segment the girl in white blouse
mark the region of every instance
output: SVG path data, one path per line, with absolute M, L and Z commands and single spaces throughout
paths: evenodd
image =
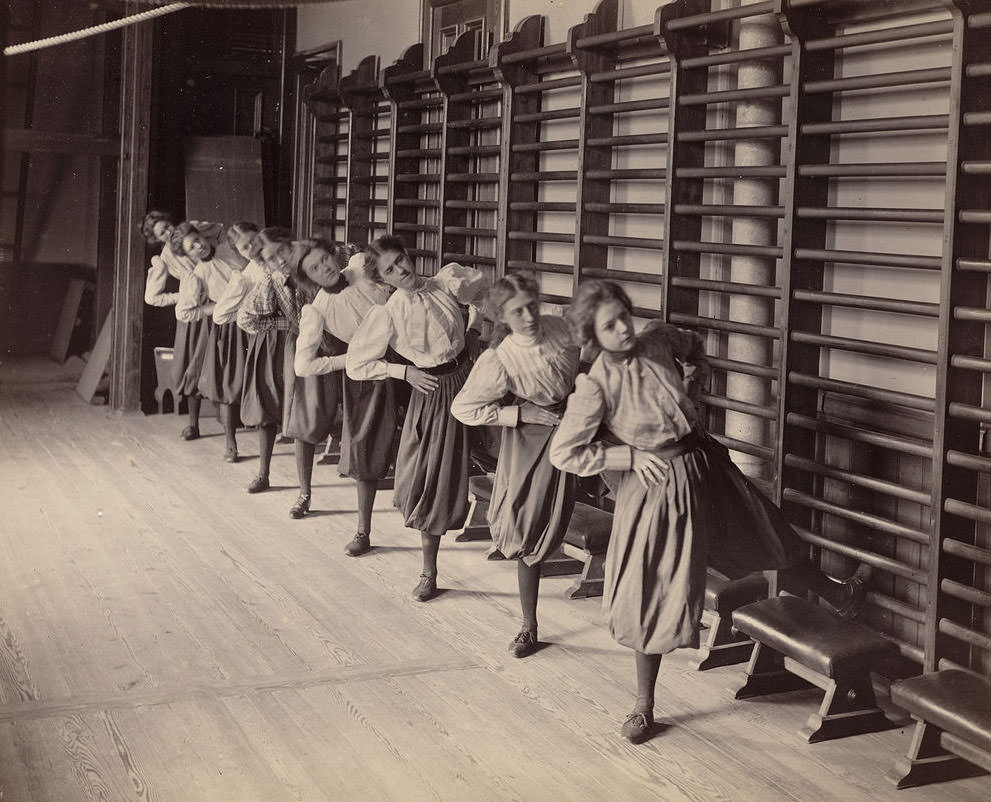
M 403 513 L 406 526 L 421 531 L 422 564 L 421 577 L 412 594 L 417 601 L 427 601 L 437 595 L 437 558 L 441 537 L 447 531 L 462 527 L 468 513 L 467 486 L 470 442 L 464 426 L 450 415 L 450 403 L 466 379 L 472 363 L 467 345 L 465 305 L 478 300 L 486 286 L 484 275 L 476 269 L 449 263 L 430 279 L 417 275 L 408 252 L 399 238 L 386 235 L 369 245 L 369 262 L 375 277 L 396 288 L 385 305 L 373 307 L 357 330 L 347 352 L 346 374 L 354 380 L 403 379 L 413 388 L 396 456 L 394 505 Z
M 396 381 L 390 378 L 356 382 L 345 375 L 343 379 L 343 428 L 338 474 L 355 479 L 358 505 L 357 533 L 344 549 L 349 556 L 359 556 L 369 551 L 372 511 L 379 481 L 386 477 L 391 466 L 398 413 Z M 319 292 L 312 302 L 302 308 L 294 365 L 296 376 L 305 377 L 344 371 L 346 355 L 322 356 L 319 352 L 326 333 L 345 343 L 351 342 L 358 327 L 371 308 L 387 302 L 392 289 L 389 285 L 372 280 L 367 273 L 364 252 L 352 256 L 345 271 L 348 286 L 339 293 Z
M 636 651 L 637 704 L 622 726 L 622 734 L 635 744 L 649 737 L 653 728 L 654 689 L 662 655 L 678 647 L 697 647 L 699 622 L 703 606 L 707 561 L 729 576 L 741 576 L 755 570 L 783 567 L 801 552 L 801 545 L 780 511 L 756 490 L 731 462 L 726 451 L 702 431 L 693 399 L 710 374 L 699 335 L 656 321 L 636 335 L 632 324 L 630 300 L 617 283 L 596 280 L 580 286 L 568 314 L 578 341 L 597 345 L 602 350 L 587 375 L 580 375 L 561 422 L 551 442 L 550 461 L 560 469 L 586 476 L 608 471 L 619 471 L 613 525 L 606 558 L 603 602 L 613 638 Z
M 263 260 L 273 269 L 254 289 L 239 314 L 243 326 L 260 332 L 267 326 L 285 322 L 288 326 L 283 367 L 283 433 L 294 440 L 294 451 L 300 491 L 288 514 L 295 519 L 303 518 L 311 507 L 312 470 L 316 443 L 330 436 L 340 399 L 340 373 L 331 372 L 299 377 L 294 371 L 296 337 L 300 330 L 300 314 L 303 307 L 314 300 L 318 293 L 338 294 L 348 287 L 341 274 L 345 259 L 345 248 L 319 239 L 305 239 L 266 245 L 262 251 Z M 331 335 L 321 337 L 322 356 L 343 355 L 347 345 Z
M 571 339 L 567 324 L 560 317 L 540 315 L 537 281 L 522 273 L 501 278 L 488 291 L 483 312 L 497 324 L 488 349 L 481 354 L 451 408 L 452 416 L 469 426 L 501 425 L 502 437 L 488 517 L 494 545 L 509 559 L 517 559 L 519 592 L 523 617 L 522 629 L 508 647 L 514 657 L 524 657 L 534 652 L 538 645 L 537 604 L 542 561 L 556 550 L 564 538 L 574 505 L 575 477 L 552 467 L 547 455 L 548 445 L 577 374 L 579 351 Z
M 292 233 L 280 227 L 267 227 L 258 232 L 248 249 L 249 262 L 243 274 L 251 277 L 243 298 L 237 302 L 237 325 L 248 334 L 248 341 L 240 417 L 245 426 L 257 426 L 259 441 L 259 471 L 246 488 L 248 493 L 257 493 L 269 489 L 270 466 L 278 428 L 282 421 L 284 386 L 285 345 L 290 326 L 279 310 L 264 309 L 256 315 L 250 308 L 256 297 L 255 290 L 273 269 L 278 269 L 281 265 L 269 266 L 262 255 L 266 247 L 272 252 L 278 244 L 292 242 Z M 267 303 L 268 295 L 261 299 Z
M 216 303 L 225 295 L 232 277 L 239 274 L 245 265 L 230 248 L 226 250 L 226 257 L 219 253 L 217 240 L 214 235 L 216 228 L 183 222 L 176 230 L 181 235 L 183 252 L 197 264 L 193 272 L 180 282 L 176 311 L 177 320 L 188 322 L 201 320 L 208 331 L 203 361 L 197 384 L 198 393 L 216 404 L 225 434 L 225 462 L 237 462 L 236 429 L 242 390 L 246 350 L 246 335 L 232 322 L 215 325 L 213 318 Z
M 161 245 L 161 252 L 151 258 L 151 265 L 147 273 L 144 299 L 146 304 L 156 307 L 174 307 L 178 299 L 178 292 L 168 289 L 169 278 L 179 281 L 193 270 L 195 264 L 182 252 L 181 247 L 174 250 L 171 241 L 175 226 L 173 219 L 167 213 L 152 209 L 145 216 L 141 229 L 148 243 Z M 190 337 L 189 325 L 182 321 L 176 321 L 173 345 L 173 384 L 177 393 L 187 396 L 188 424 L 179 435 L 186 440 L 195 439 L 199 433 L 200 398 L 195 391 L 195 379 L 198 375 L 202 356 L 197 356 L 196 345 L 205 345 L 205 340 L 201 342 L 195 333 Z M 189 393 L 190 381 L 193 391 Z

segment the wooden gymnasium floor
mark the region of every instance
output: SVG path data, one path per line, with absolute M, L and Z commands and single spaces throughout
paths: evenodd
M 543 650 L 522 662 L 505 653 L 518 621 L 514 565 L 485 561 L 486 544 L 445 542 L 441 556 L 441 597 L 422 605 L 408 596 L 419 572 L 418 540 L 390 509 L 391 492 L 380 493 L 372 554 L 349 559 L 341 551 L 354 530 L 354 494 L 330 465 L 315 469 L 315 512 L 300 522 L 286 517 L 295 494 L 291 446 L 277 445 L 271 492 L 249 497 L 243 489 L 257 468 L 254 433 L 240 434 L 241 464 L 224 464 L 217 421 L 204 419 L 204 438 L 188 444 L 177 439 L 182 420 L 174 416 L 117 416 L 82 402 L 68 377 L 47 362 L 0 365 L 0 797 L 4 802 L 288 800 L 727 800 L 965 802 L 989 799 L 991 779 L 983 777 L 897 792 L 883 775 L 908 744 L 909 728 L 809 746 L 797 732 L 821 697 L 815 689 L 758 701 L 735 702 L 731 694 L 742 679 L 741 666 L 696 674 L 685 651 L 664 660 L 656 707 L 664 730 L 646 745 L 630 746 L 617 731 L 632 702 L 632 656 L 612 642 L 602 625 L 599 600 L 567 601 L 568 576 L 545 579 L 541 607 Z

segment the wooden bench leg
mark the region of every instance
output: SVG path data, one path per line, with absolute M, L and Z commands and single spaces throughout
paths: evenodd
M 580 560 L 574 558 L 567 555 L 558 547 L 555 551 L 546 557 L 541 563 L 541 577 L 567 575 L 581 572 L 584 568 L 584 563 Z
M 870 675 L 852 680 L 829 680 L 823 701 L 818 712 L 811 715 L 801 733 L 810 744 L 847 736 L 890 729 L 895 726 L 877 706 Z
M 783 658 L 780 654 L 761 643 L 755 642 L 747 668 L 747 681 L 735 694 L 735 699 L 744 699 L 811 687 L 811 683 L 784 668 Z
M 709 618 L 705 639 L 699 650 L 699 659 L 696 667 L 699 672 L 718 667 L 747 662 L 752 654 L 754 643 L 750 638 L 733 632 L 731 619 L 708 611 L 705 618 Z
M 948 780 L 980 775 L 986 773 L 982 768 L 946 751 L 941 744 L 941 733 L 939 729 L 924 721 L 917 719 L 912 738 L 906 757 L 896 760 L 887 773 L 887 778 L 900 789 L 919 786 Z
M 469 511 L 464 529 L 455 538 L 455 542 L 468 542 L 492 539 L 487 520 L 488 502 L 472 495 Z
M 596 597 L 603 595 L 604 567 L 605 553 L 602 554 L 590 554 L 585 561 L 581 577 L 569 587 L 565 594 L 571 599 Z

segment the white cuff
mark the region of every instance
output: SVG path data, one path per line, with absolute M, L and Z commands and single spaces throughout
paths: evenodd
M 605 449 L 603 470 L 624 471 L 628 471 L 632 469 L 632 447 L 624 445 L 618 445 L 616 446 L 610 446 Z
M 520 407 L 516 405 L 501 406 L 497 412 L 497 425 L 511 427 L 516 427 L 519 422 Z
M 406 378 L 406 365 L 399 363 L 387 363 L 387 370 L 389 377 L 396 379 L 403 380 Z

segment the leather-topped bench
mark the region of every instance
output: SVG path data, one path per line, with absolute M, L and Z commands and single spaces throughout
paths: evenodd
M 949 669 L 907 679 L 891 686 L 891 702 L 909 713 L 917 722 L 907 756 L 896 761 L 887 775 L 899 788 L 912 787 L 991 771 L 991 680 L 961 670 Z
M 741 606 L 767 598 L 769 589 L 768 582 L 762 574 L 757 573 L 737 579 L 730 579 L 709 568 L 707 574 L 703 618 L 703 622 L 707 627 L 699 651 L 697 670 L 701 671 L 747 661 L 752 653 L 753 641 L 733 631 L 732 622 L 732 613 Z
M 880 670 L 884 663 L 900 654 L 897 645 L 868 627 L 843 618 L 807 600 L 791 596 L 779 596 L 743 606 L 732 613 L 733 627 L 756 642 L 747 669 L 748 680 L 736 694 L 738 700 L 815 685 L 826 691 L 820 710 L 811 716 L 801 734 L 811 743 L 894 727 L 877 706 L 870 673 Z
M 580 561 L 583 565 L 581 577 L 566 591 L 569 598 L 585 598 L 603 595 L 604 561 L 610 537 L 613 517 L 611 513 L 577 501 L 561 549 L 566 556 Z

